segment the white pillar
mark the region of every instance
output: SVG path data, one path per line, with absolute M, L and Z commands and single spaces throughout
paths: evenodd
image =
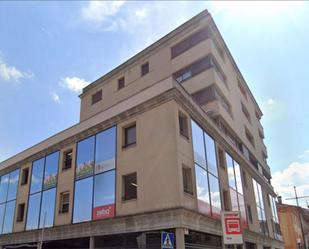
M 94 249 L 95 247 L 95 246 L 94 243 L 95 245 L 94 240 L 95 238 L 92 236 L 91 235 L 89 242 L 89 249 Z
M 175 233 L 176 239 L 176 248 L 179 249 L 185 249 L 185 239 L 184 228 L 176 228 L 176 235 Z

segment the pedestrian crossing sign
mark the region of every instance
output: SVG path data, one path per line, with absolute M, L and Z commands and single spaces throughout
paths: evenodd
M 172 233 L 162 232 L 161 235 L 161 249 L 174 249 L 174 233 Z

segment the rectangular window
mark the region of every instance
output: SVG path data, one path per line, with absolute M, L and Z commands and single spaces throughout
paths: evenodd
M 94 161 L 94 153 L 95 137 L 91 136 L 77 143 L 77 151 L 76 174 L 75 178 L 78 179 L 84 178 L 93 175 Z
M 13 228 L 14 218 L 15 205 L 16 201 L 15 200 L 6 203 L 5 213 L 3 225 L 2 234 L 12 233 Z
M 32 174 L 31 179 L 30 194 L 32 194 L 38 192 L 42 190 L 43 177 L 44 169 L 45 158 L 41 158 L 41 159 L 34 161 L 32 165 Z
M 123 200 L 126 200 L 137 199 L 137 174 L 135 173 L 134 173 L 127 175 L 123 176 Z
M 246 172 L 243 170 L 242 169 L 242 173 L 244 186 L 246 189 L 248 186 Z
M 27 215 L 26 230 L 28 230 L 37 229 L 39 224 L 39 213 L 41 201 L 41 192 L 29 196 L 28 209 Z
M 125 87 L 125 78 L 123 77 L 119 79 L 118 80 L 118 90 L 119 90 Z
M 24 219 L 25 207 L 25 203 L 22 203 L 18 205 L 17 214 L 17 216 L 16 221 L 18 222 L 22 222 Z
M 102 90 L 100 90 L 98 91 L 91 96 L 92 100 L 91 103 L 92 105 L 102 100 Z
M 193 195 L 193 190 L 192 177 L 192 173 L 191 168 L 187 167 L 183 167 L 182 169 L 183 177 L 183 186 L 184 192 L 188 193 L 189 194 Z
M 93 177 L 89 177 L 84 179 L 76 181 L 75 185 L 74 200 L 73 219 L 73 223 L 77 223 L 86 221 L 90 221 L 92 217 L 92 203 L 93 197 L 92 193 L 93 189 Z
M 243 103 L 241 101 L 241 105 L 242 111 L 245 116 L 249 122 L 250 124 L 251 122 L 251 118 L 249 112 Z
M 210 216 L 211 214 L 210 200 L 209 193 L 209 187 L 207 174 L 206 170 L 195 164 L 196 184 L 197 195 L 198 203 L 198 208 L 199 212 L 203 213 Z
M 259 223 L 260 223 L 260 232 L 264 234 L 264 235 L 268 235 L 268 228 L 267 223 L 265 210 L 264 205 L 263 195 L 261 185 L 254 179 L 252 179 L 253 183 L 254 192 L 257 210 Z
M 73 153 L 72 149 L 69 150 L 64 152 L 63 155 L 63 159 L 62 170 L 70 169 L 72 166 L 72 158 L 73 154 L 71 153 Z
M 136 143 L 136 124 L 134 124 L 128 127 L 124 128 L 124 144 L 123 146 L 124 148 L 129 146 L 137 144 Z
M 68 192 L 63 192 L 61 193 L 60 194 L 60 202 L 59 213 L 67 213 L 69 212 L 70 200 L 70 193 Z
M 179 112 L 179 117 L 178 115 L 179 123 L 179 130 L 180 134 L 187 138 L 189 138 L 188 124 L 188 120 L 187 115 L 186 117 L 183 113 Z
M 249 205 L 247 205 L 248 217 L 251 224 L 252 224 L 253 220 L 252 215 L 251 206 Z
M 223 199 L 224 209 L 225 211 L 229 211 L 230 209 L 229 201 L 227 200 L 229 200 L 228 197 L 228 191 L 224 190 L 223 191 Z
M 253 147 L 255 147 L 255 144 L 253 136 L 247 128 L 245 128 L 245 131 L 246 137 Z
M 56 196 L 56 188 L 51 188 L 51 189 L 44 191 L 43 190 L 41 204 L 40 221 L 39 228 L 48 227 L 52 227 L 54 223 L 55 202 Z
M 211 201 L 212 216 L 218 219 L 220 218 L 221 209 L 221 205 L 220 192 L 219 182 L 218 178 L 212 175 L 213 174 L 208 174 L 209 182 L 210 193 Z
M 44 190 L 52 188 L 56 186 L 57 180 L 57 176 L 59 160 L 59 151 L 56 152 L 51 154 L 47 156 L 46 155 L 45 163 L 44 180 L 43 184 L 43 188 Z
M 96 135 L 95 157 L 95 174 L 96 174 L 110 170 L 115 168 L 116 145 L 116 127 L 113 127 L 101 132 Z
M 141 76 L 143 76 L 149 73 L 149 62 L 144 63 L 141 67 Z
M 206 150 L 207 166 L 207 170 L 211 173 L 216 176 L 218 176 L 217 163 L 216 151 L 216 147 L 214 139 L 211 137 L 205 132 L 204 133 L 204 138 Z
M 26 185 L 28 183 L 29 173 L 29 168 L 26 168 L 22 170 L 21 185 Z
M 238 82 L 238 87 L 240 91 L 246 100 L 247 98 L 247 94 L 245 88 L 239 79 L 237 80 Z

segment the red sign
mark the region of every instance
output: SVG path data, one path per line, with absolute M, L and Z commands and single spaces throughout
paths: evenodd
M 227 244 L 242 244 L 243 242 L 242 232 L 241 221 L 241 217 L 239 212 L 222 212 L 222 224 L 224 239 L 224 243 Z
M 100 206 L 93 208 L 93 220 L 104 219 L 109 218 L 113 218 L 115 215 L 115 204 L 112 204 L 108 205 Z

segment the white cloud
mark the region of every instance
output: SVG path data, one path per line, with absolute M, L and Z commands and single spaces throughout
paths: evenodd
M 125 2 L 126 1 L 91 1 L 86 5 L 88 6 L 83 7 L 81 11 L 81 16 L 83 20 L 90 22 L 94 24 L 105 31 L 108 31 L 116 29 L 119 24 L 115 21 L 108 18 L 112 17 L 117 14 L 122 6 Z
M 298 156 L 298 158 L 302 158 L 300 159 L 304 158 L 309 157 L 309 150 L 305 150 L 303 153 Z
M 90 82 L 85 80 L 85 79 L 80 78 L 76 77 L 64 77 L 66 78 L 62 78 L 60 82 L 60 85 L 71 90 L 72 91 L 77 92 L 81 92 L 83 88 L 87 86 Z
M 309 162 L 301 163 L 297 162 L 293 162 L 285 169 L 281 171 L 276 172 L 272 175 L 273 179 L 272 180 L 272 184 L 277 194 L 282 196 L 283 203 L 295 205 L 297 201 L 293 200 L 286 200 L 286 198 L 292 198 L 295 196 L 293 187 L 296 186 L 297 188 L 297 192 L 298 196 L 305 196 L 309 195 Z M 306 201 L 309 203 L 309 198 L 301 198 L 300 201 L 300 206 L 307 207 Z
M 31 78 L 34 76 L 32 72 L 23 72 L 19 70 L 13 66 L 7 65 L 0 57 L 0 78 L 1 78 L 6 81 L 15 80 L 13 81 L 18 81 L 23 78 Z
M 58 94 L 54 92 L 50 92 L 50 94 L 54 102 L 59 104 L 60 102 L 61 104 L 60 98 Z
M 286 116 L 286 108 L 283 102 L 277 99 L 271 97 L 267 99 L 261 104 L 261 108 L 264 115 L 263 116 L 263 120 L 268 122 L 275 121 L 281 119 L 285 114 Z

